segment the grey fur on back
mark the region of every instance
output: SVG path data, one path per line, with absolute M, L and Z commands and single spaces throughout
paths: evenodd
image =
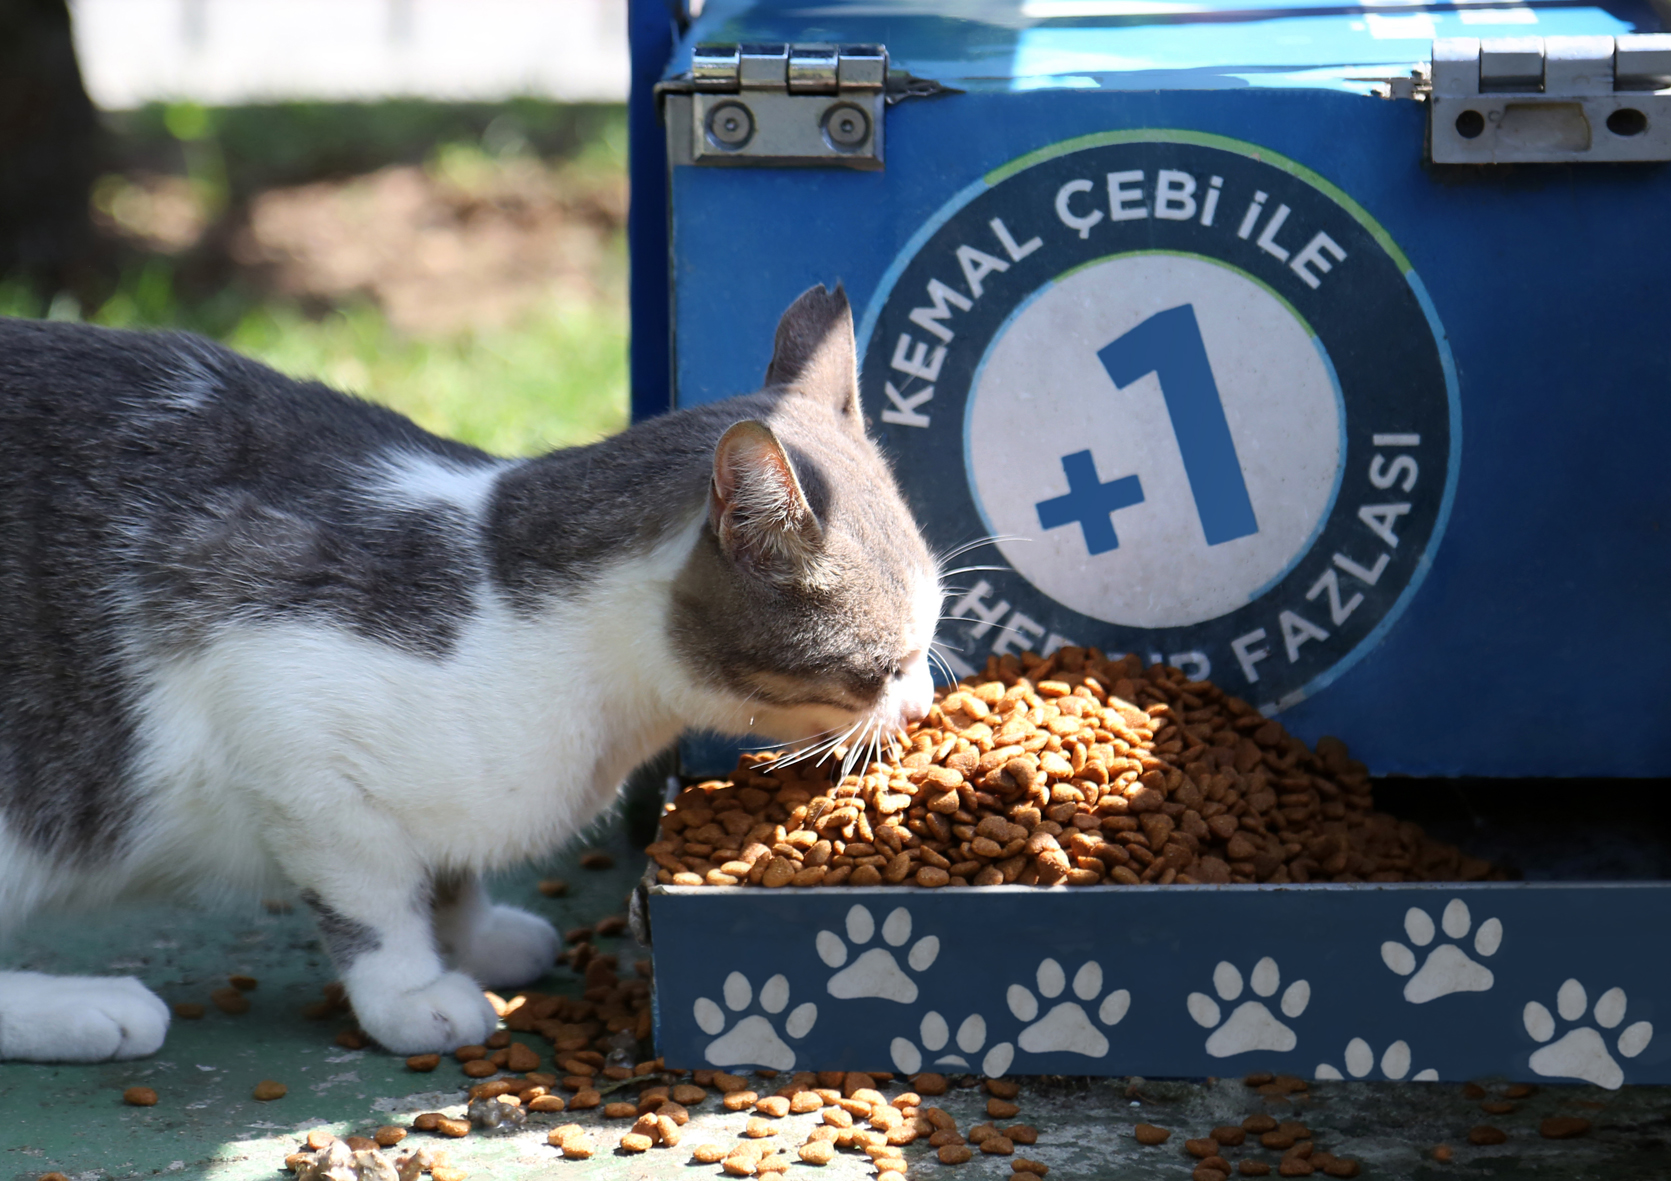
M 755 420 L 780 444 L 818 527 L 816 551 L 776 582 L 754 577 L 712 520 L 704 523 L 674 593 L 667 640 L 702 682 L 782 707 L 822 702 L 854 710 L 878 696 L 909 655 L 915 582 L 932 576 L 932 561 L 860 419 L 852 375 L 851 320 L 844 294 L 813 289 L 786 315 L 764 391 L 651 420 L 609 440 L 515 463 L 431 435 L 397 414 L 315 383 L 297 382 L 198 337 L 0 319 L 0 809 L 8 829 L 37 851 L 88 864 L 119 851 L 141 802 L 131 788 L 140 699 L 153 664 L 237 628 L 282 620 L 341 630 L 441 663 L 487 594 L 525 614 L 560 609 L 613 563 L 661 544 L 711 509 L 716 444 L 738 421 Z M 394 477 L 407 468 L 483 490 L 478 512 L 458 496 L 414 494 Z

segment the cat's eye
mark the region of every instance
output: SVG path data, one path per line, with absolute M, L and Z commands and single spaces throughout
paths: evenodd
M 891 675 L 894 680 L 902 679 L 904 675 L 904 667 L 903 663 L 897 662 L 892 666 Z

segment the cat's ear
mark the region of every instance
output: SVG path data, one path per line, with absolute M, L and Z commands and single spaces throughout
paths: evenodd
M 855 424 L 861 421 L 858 398 L 856 346 L 850 306 L 843 287 L 839 283 L 833 292 L 817 285 L 804 293 L 784 312 L 776 331 L 774 354 L 766 374 L 765 385 L 792 386 L 808 396 L 822 400 L 839 413 L 849 416 Z
M 822 529 L 806 498 L 790 459 L 773 432 L 759 420 L 744 420 L 730 427 L 716 445 L 709 504 L 710 520 L 724 552 L 739 565 L 774 582 L 793 581 L 802 571 L 822 541 Z

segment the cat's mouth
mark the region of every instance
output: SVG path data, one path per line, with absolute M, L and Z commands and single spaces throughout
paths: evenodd
M 934 689 L 926 654 L 913 654 L 868 698 L 837 685 L 808 685 L 806 681 L 763 672 L 750 677 L 756 704 L 750 715 L 749 732 L 805 749 L 879 745 L 883 747 L 914 722 L 924 719 L 933 703 Z

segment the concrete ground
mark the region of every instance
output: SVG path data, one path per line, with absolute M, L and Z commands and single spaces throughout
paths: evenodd
M 36 923 L 8 948 L 7 966 L 54 972 L 134 973 L 170 1002 L 203 1002 L 235 972 L 257 977 L 249 1011 L 232 1017 L 211 1006 L 201 1020 L 175 1020 L 165 1048 L 151 1060 L 94 1066 L 0 1065 L 0 1177 L 33 1180 L 52 1170 L 83 1181 L 153 1176 L 278 1181 L 285 1158 L 312 1127 L 362 1136 L 385 1124 L 408 1125 L 418 1111 L 461 1112 L 466 1079 L 450 1057 L 432 1074 L 417 1074 L 377 1049 L 350 1050 L 333 1041 L 349 1022 L 300 1015 L 333 976 L 305 908 L 230 914 L 157 907 L 86 919 Z M 1020 1153 L 1049 1166 L 1052 1181 L 1188 1178 L 1194 1163 L 1183 1141 L 1260 1112 L 1307 1125 L 1319 1150 L 1359 1159 L 1364 1179 L 1468 1177 L 1625 1181 L 1671 1176 L 1671 1088 L 1543 1087 L 1505 1114 L 1488 1114 L 1456 1084 L 1320 1083 L 1287 1098 L 1264 1097 L 1238 1080 L 1021 1079 L 1019 1119 L 1039 1128 L 1039 1142 Z M 476 1179 L 721 1177 L 721 1166 L 693 1164 L 688 1148 L 703 1143 L 735 1143 L 748 1116 L 722 1111 L 711 1098 L 696 1108 L 681 1147 L 632 1156 L 610 1150 L 625 1125 L 597 1113 L 533 1116 L 526 1127 L 442 1142 L 414 1131 L 401 1146 L 443 1142 L 451 1162 Z M 602 871 L 579 868 L 577 851 L 499 882 L 497 896 L 548 916 L 562 930 L 622 912 L 639 864 L 624 836 L 591 842 L 615 854 L 615 866 Z M 942 1166 L 921 1141 L 906 1148 L 912 1175 L 978 1181 L 1008 1177 L 1008 1158 L 978 1155 L 962 1167 Z M 575 1121 L 598 1128 L 599 1155 L 586 1162 L 564 1161 L 545 1141 L 551 1125 Z M 846 1181 L 870 1175 L 862 1157 L 844 1153 L 830 1166 L 792 1165 L 788 1181 Z M 971 1081 L 938 1101 L 965 1129 L 984 1120 L 985 1093 Z M 1538 1136 L 1539 1120 L 1553 1114 L 1584 1116 L 1593 1129 L 1578 1139 L 1553 1141 Z M 792 1152 L 817 1116 L 787 1116 L 777 1139 Z M 535 988 L 579 995 L 580 978 L 560 967 Z M 1165 1145 L 1144 1148 L 1131 1135 L 1140 1121 L 1172 1130 Z M 1501 1146 L 1472 1146 L 1468 1130 L 1489 1123 L 1508 1133 Z M 647 954 L 625 934 L 599 942 L 626 962 Z M 155 1107 L 125 1106 L 121 1092 L 136 1084 L 156 1089 Z M 254 1101 L 252 1088 L 266 1078 L 283 1082 L 289 1093 L 274 1102 Z M 554 875 L 571 883 L 567 896 L 546 899 L 534 884 Z M 1276 1161 L 1278 1153 L 1245 1147 L 1224 1155 Z M 518 1034 L 542 1055 L 542 1069 L 552 1070 L 549 1043 Z M 1432 1158 L 1441 1143 L 1453 1149 L 1449 1164 Z

